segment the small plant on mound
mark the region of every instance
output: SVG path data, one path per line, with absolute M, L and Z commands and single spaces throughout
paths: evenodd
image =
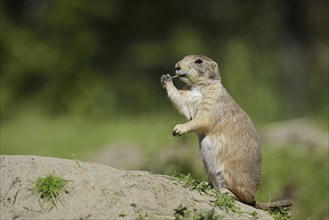
M 34 190 L 37 194 L 41 202 L 45 201 L 49 202 L 54 206 L 56 206 L 58 200 L 60 195 L 65 189 L 65 187 L 68 181 L 64 179 L 61 177 L 53 175 L 49 174 L 51 175 L 49 175 L 45 177 L 40 177 L 36 180 L 34 188 Z
M 271 209 L 268 211 L 269 213 L 274 219 L 279 220 L 287 220 L 291 218 L 291 210 L 288 208 L 282 207 L 284 208 Z
M 197 180 L 192 178 L 190 174 L 181 174 L 175 173 L 173 177 L 182 183 L 183 183 L 183 187 L 189 188 L 191 190 L 196 190 L 200 192 L 207 193 L 207 191 L 211 190 L 211 188 L 208 182 Z
M 229 211 L 230 210 L 234 212 L 239 213 L 240 210 L 236 205 L 235 201 L 231 196 L 217 192 L 215 195 L 215 199 L 214 204 L 219 207 L 225 210 L 225 211 Z
M 240 215 L 247 215 L 249 219 L 250 217 L 251 219 L 256 218 L 257 220 L 257 213 L 253 212 L 242 211 L 237 205 L 235 200 L 229 195 L 220 193 L 219 191 L 215 190 L 214 189 L 215 194 L 215 198 L 214 205 L 220 207 L 220 208 L 228 213 L 230 211 L 234 212 Z

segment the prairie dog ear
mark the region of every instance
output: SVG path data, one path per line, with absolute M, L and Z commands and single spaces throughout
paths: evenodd
M 216 73 L 217 72 L 219 75 L 219 71 L 218 64 L 215 62 L 213 62 L 212 65 L 213 71 L 214 69 Z
M 210 67 L 212 68 L 210 68 L 209 77 L 210 79 L 221 80 L 221 79 L 219 71 L 218 64 L 216 62 L 212 62 Z
M 218 64 L 215 62 L 212 63 L 212 68 L 216 74 L 218 74 L 220 78 L 220 73 L 220 72 Z

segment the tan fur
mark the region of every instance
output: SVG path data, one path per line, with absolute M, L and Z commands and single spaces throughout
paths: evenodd
M 255 126 L 249 117 L 239 106 L 228 93 L 221 83 L 221 79 L 219 69 L 217 63 L 205 56 L 195 55 L 190 55 L 185 57 L 175 65 L 177 75 L 189 86 L 187 90 L 179 90 L 175 87 L 169 74 L 161 76 L 161 83 L 166 90 L 169 98 L 175 107 L 188 120 L 186 123 L 176 125 L 173 131 L 173 136 L 179 136 L 183 134 L 193 132 L 199 135 L 200 148 L 200 152 L 210 183 L 215 187 L 220 189 L 224 188 L 228 189 L 236 195 L 239 200 L 247 204 L 256 205 L 255 194 L 260 182 L 261 172 L 261 150 L 258 135 Z M 264 204 L 257 206 L 264 209 Z

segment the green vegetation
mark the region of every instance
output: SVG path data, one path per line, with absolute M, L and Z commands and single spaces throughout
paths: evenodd
M 169 115 L 152 115 L 137 117 L 115 117 L 102 120 L 95 120 L 66 115 L 50 118 L 38 111 L 26 109 L 25 112 L 18 114 L 14 120 L 4 122 L 0 124 L 1 134 L 0 142 L 1 146 L 0 151 L 1 154 L 30 154 L 59 157 L 63 158 L 72 159 L 72 154 L 75 155 L 74 159 L 81 159 L 86 158 L 97 150 L 116 142 L 122 142 L 136 146 L 142 146 L 145 153 L 154 153 L 163 146 L 174 143 L 175 139 L 171 137 L 171 131 L 176 122 L 182 120 L 177 114 L 169 118 Z
M 274 147 L 264 146 L 263 149 L 263 168 L 262 173 L 261 188 L 258 193 L 257 200 L 261 201 L 265 201 L 289 198 L 293 199 L 294 203 L 292 210 L 292 218 L 299 219 L 317 219 L 326 218 L 328 215 L 328 196 L 326 196 L 328 191 L 328 150 L 314 149 L 308 149 L 302 146 L 288 146 L 278 149 Z
M 44 202 L 49 202 L 54 206 L 56 206 L 59 199 L 60 195 L 64 192 L 67 181 L 61 177 L 50 174 L 45 177 L 39 177 L 36 181 L 35 183 L 34 190 L 37 194 L 37 195 L 41 202 L 42 205 L 43 203 Z
M 269 210 L 269 214 L 272 216 L 277 220 L 287 220 L 291 218 L 291 210 L 288 208 L 278 208 L 280 209 Z
M 73 114 L 88 118 L 102 119 L 110 115 L 124 114 L 143 115 L 170 109 L 161 88 L 156 90 L 161 74 L 174 72 L 174 64 L 185 55 L 199 53 L 207 55 L 218 61 L 222 75 L 223 83 L 238 102 L 258 123 L 308 115 L 320 121 L 328 121 L 328 4 L 324 1 L 305 1 L 292 3 L 282 0 L 277 1 L 245 2 L 225 0 L 187 3 L 183 1 L 162 1 L 156 4 L 148 1 L 97 1 L 90 5 L 88 1 L 81 0 L 69 1 L 19 1 L 0 1 L 0 26 L 1 78 L 0 97 L 1 120 L 15 117 L 19 109 L 24 109 L 28 103 L 52 115 Z M 259 9 L 259 13 L 255 13 L 254 8 Z
M 191 190 L 197 190 L 197 191 L 206 193 L 210 191 L 211 189 L 211 188 L 208 182 L 192 178 L 191 174 L 190 173 L 185 175 L 186 174 L 178 173 L 174 173 L 173 177 L 175 178 L 173 179 L 177 179 L 184 185 L 182 186 L 188 188 Z
M 231 196 L 224 194 L 222 194 L 216 191 L 214 204 L 224 210 L 228 212 L 228 211 L 232 211 L 240 214 L 241 212 L 241 211 L 236 205 L 235 201 Z

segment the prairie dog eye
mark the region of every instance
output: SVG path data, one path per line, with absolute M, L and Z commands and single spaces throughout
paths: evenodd
M 199 59 L 198 59 L 193 62 L 197 64 L 202 64 L 203 62 L 203 60 Z

